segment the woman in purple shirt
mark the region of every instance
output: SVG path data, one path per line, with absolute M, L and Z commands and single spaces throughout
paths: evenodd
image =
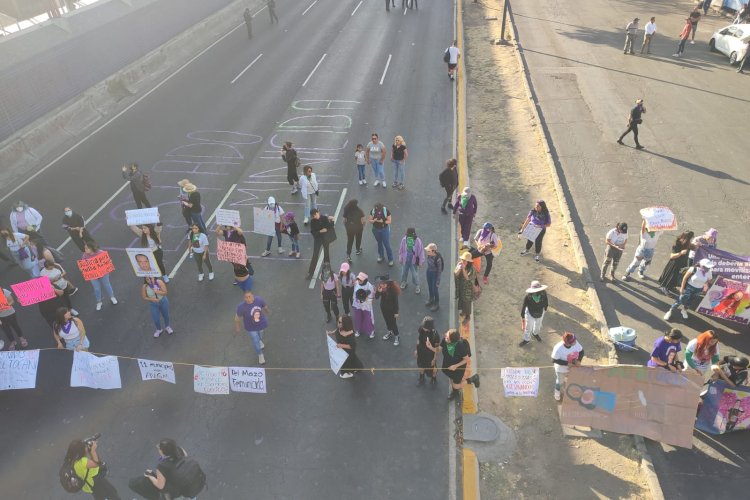
M 471 235 L 471 227 L 478 208 L 476 198 L 471 192 L 470 187 L 465 187 L 457 197 L 453 209 L 454 215 L 457 215 L 462 239 L 465 246 L 469 247 L 469 239 Z
M 526 243 L 525 250 L 521 252 L 521 255 L 527 255 L 533 244 L 535 248 L 535 259 L 538 263 L 540 259 L 540 254 L 542 247 L 542 243 L 546 232 L 546 228 L 551 225 L 551 217 L 544 200 L 538 200 L 532 210 L 528 213 L 527 217 L 519 230 L 519 238 L 529 224 L 542 229 L 534 240 L 528 239 Z
M 680 342 L 683 335 L 679 329 L 671 329 L 666 335 L 656 340 L 651 356 L 647 364 L 650 367 L 661 367 L 669 370 L 675 372 L 679 371 L 678 363 L 681 364 L 675 355 L 681 350 Z

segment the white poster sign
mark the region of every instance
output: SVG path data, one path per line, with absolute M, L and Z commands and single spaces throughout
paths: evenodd
M 266 384 L 265 368 L 244 367 L 229 367 L 230 388 L 234 392 L 263 393 L 267 393 Z
M 253 207 L 254 219 L 254 232 L 270 236 L 275 236 L 274 213 L 271 211 L 263 208 Z
M 158 361 L 143 359 L 138 359 L 138 363 L 143 381 L 150 380 L 160 380 L 174 384 L 176 383 L 174 366 L 172 362 Z
M 529 223 L 523 231 L 520 238 L 534 242 L 541 232 L 543 228 L 539 226 Z
M 153 251 L 149 248 L 127 248 L 126 251 L 135 274 L 139 277 L 161 277 L 162 275 L 155 258 Z
M 655 206 L 651 207 L 640 209 L 640 213 L 646 222 L 646 225 L 649 231 L 660 231 L 673 230 L 677 228 L 677 224 L 676 217 L 672 211 L 666 206 Z
M 336 346 L 336 343 L 330 336 L 326 335 L 328 347 L 329 359 L 331 368 L 334 373 L 337 374 L 348 357 L 348 353 L 344 350 Z
M 27 351 L 8 351 L 0 352 L 0 390 L 27 389 L 35 389 L 39 356 L 39 350 L 29 350 Z
M 229 384 L 228 369 L 225 367 L 205 367 L 196 365 L 194 368 L 194 391 L 199 393 L 208 394 L 229 394 Z
M 118 360 L 117 356 L 109 356 L 99 357 L 93 354 L 83 351 L 74 351 L 73 363 L 71 371 L 70 384 L 71 387 L 88 387 L 96 389 L 118 389 L 122 387 Z
M 155 224 L 160 222 L 160 215 L 157 206 L 152 208 L 128 210 L 125 211 L 127 224 L 129 226 L 134 225 Z
M 216 214 L 216 224 L 226 226 L 241 227 L 241 221 L 240 212 L 237 210 L 221 209 L 217 209 Z
M 537 397 L 539 385 L 539 368 L 533 367 L 523 367 L 519 368 L 504 368 L 500 371 L 503 382 L 504 391 L 506 397 L 518 396 Z

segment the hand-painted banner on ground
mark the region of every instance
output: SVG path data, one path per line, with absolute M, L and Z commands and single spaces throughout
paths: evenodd
M 253 207 L 254 221 L 254 232 L 257 233 L 271 236 L 275 236 L 274 212 L 263 208 Z
M 149 224 L 155 224 L 160 222 L 160 215 L 157 207 L 150 208 L 129 210 L 125 210 L 127 226 Z
M 750 284 L 732 280 L 722 277 L 718 277 L 705 295 L 697 309 L 699 313 L 728 320 L 746 325 L 750 324 Z
M 239 210 L 220 209 L 216 209 L 216 224 L 226 226 L 241 227 L 241 219 Z
M 155 257 L 152 250 L 149 248 L 127 248 L 126 251 L 130 262 L 136 276 L 141 277 L 161 277 L 162 275 Z
M 337 374 L 348 357 L 348 353 L 344 350 L 337 347 L 336 343 L 330 336 L 326 335 L 328 350 L 330 366 L 333 372 Z
M 586 367 L 571 367 L 563 393 L 563 401 L 560 414 L 562 424 L 583 426 L 626 434 L 635 434 L 676 446 L 691 448 L 697 399 L 703 382 L 702 378 L 693 371 L 677 373 L 660 368 L 630 366 Z
M 225 367 L 206 367 L 194 365 L 194 391 L 199 393 L 215 395 L 218 394 L 229 394 L 229 384 L 228 369 Z
M 704 258 L 710 259 L 715 266 L 712 270 L 713 276 L 722 276 L 732 280 L 750 283 L 750 256 L 738 255 L 713 248 L 709 248 L 701 246 L 695 251 L 694 261 L 697 262 Z
M 229 371 L 230 387 L 233 392 L 266 393 L 266 374 L 264 368 L 242 367 L 229 367 Z
M 11 285 L 13 292 L 22 306 L 26 306 L 31 305 L 51 299 L 55 297 L 55 292 L 48 277 L 44 276 L 34 279 Z
M 709 384 L 707 392 L 704 397 L 695 425 L 699 429 L 714 434 L 721 434 L 750 428 L 750 387 L 742 386 L 732 387 L 720 380 Z
M 32 389 L 36 387 L 36 381 L 39 357 L 39 350 L 29 350 L 25 351 L 10 351 L 0 352 L 0 390 L 27 389 Z
M 97 389 L 118 389 L 122 388 L 118 358 L 115 356 L 109 356 L 99 357 L 93 354 L 83 351 L 74 351 L 70 380 L 70 387 L 87 387 Z
M 524 367 L 520 368 L 503 368 L 501 371 L 501 377 L 503 381 L 504 392 L 506 397 L 517 396 L 537 397 L 539 385 L 539 368 L 535 367 Z
M 646 225 L 649 231 L 662 231 L 673 230 L 677 228 L 677 222 L 676 217 L 672 211 L 666 206 L 654 206 L 652 207 L 644 208 L 639 211 L 646 223 Z
M 84 280 L 89 281 L 101 278 L 115 270 L 115 268 L 107 251 L 103 251 L 93 257 L 85 259 L 78 260 L 77 265 L 83 276 Z
M 0 311 L 4 311 L 9 309 L 12 307 L 9 303 L 7 298 L 6 298 L 5 294 L 2 290 L 2 288 L 0 288 Z
M 229 242 L 222 240 L 217 240 L 217 256 L 218 260 L 243 265 L 247 263 L 246 246 L 240 243 L 233 242 Z
M 529 223 L 526 227 L 521 234 L 521 239 L 525 239 L 534 242 L 543 229 L 542 227 L 531 223 Z
M 137 359 L 143 381 L 150 380 L 161 380 L 170 383 L 175 384 L 176 382 L 174 366 L 172 362 L 158 361 L 143 359 Z

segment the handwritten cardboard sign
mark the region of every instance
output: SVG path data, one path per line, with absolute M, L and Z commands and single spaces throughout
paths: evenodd
M 266 393 L 266 374 L 264 368 L 240 367 L 229 367 L 229 371 L 230 387 L 233 392 Z
M 336 343 L 330 336 L 326 335 L 329 357 L 330 366 L 332 370 L 335 374 L 338 374 L 342 366 L 348 357 L 348 353 L 344 350 L 336 346 Z
M 127 224 L 129 226 L 134 225 L 155 224 L 160 222 L 160 215 L 157 206 L 152 208 L 128 210 L 125 211 Z
M 199 393 L 216 395 L 217 394 L 229 394 L 229 384 L 228 369 L 225 367 L 205 367 L 196 365 L 194 368 L 194 391 Z
M 55 297 L 55 292 L 47 275 L 34 279 L 11 285 L 13 292 L 22 306 L 26 306 L 31 305 L 51 299 Z
M 644 208 L 639 211 L 646 222 L 646 225 L 649 231 L 660 231 L 673 230 L 677 228 L 677 222 L 676 217 L 672 211 L 666 206 L 654 206 L 652 207 Z
M 222 240 L 217 240 L 217 254 L 218 260 L 243 265 L 247 263 L 246 247 L 244 244 L 233 242 L 229 242 Z
M 257 233 L 271 236 L 275 236 L 274 212 L 263 208 L 253 207 L 254 223 L 254 232 Z
M 101 278 L 115 270 L 115 268 L 107 251 L 103 251 L 91 258 L 78 260 L 77 265 L 83 276 L 84 280 L 89 281 Z
M 529 223 L 523 231 L 521 235 L 521 239 L 526 239 L 533 242 L 537 239 L 543 228 L 534 224 Z
M 157 361 L 144 359 L 138 359 L 138 364 L 143 381 L 152 380 L 161 380 L 170 383 L 175 384 L 176 382 L 174 366 L 172 362 Z
M 523 397 L 537 397 L 539 385 L 539 368 L 535 367 L 523 367 L 519 368 L 504 368 L 500 371 L 503 382 L 504 391 L 506 397 L 518 396 Z
M 29 389 L 35 389 L 39 356 L 39 350 L 29 350 L 27 351 L 8 351 L 0 352 L 0 390 Z
M 226 226 L 241 227 L 241 219 L 239 210 L 221 209 L 217 209 L 216 214 L 216 224 Z
M 107 356 L 99 357 L 86 351 L 74 351 L 73 363 L 71 371 L 70 384 L 71 387 L 87 387 L 97 389 L 119 389 L 122 387 L 118 360 L 117 356 Z

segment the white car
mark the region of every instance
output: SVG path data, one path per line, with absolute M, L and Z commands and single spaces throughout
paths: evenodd
M 733 65 L 740 61 L 744 56 L 748 46 L 747 42 L 750 40 L 750 24 L 733 24 L 716 31 L 709 40 L 709 47 L 711 51 L 717 51 L 722 53 L 729 57 L 730 64 Z

